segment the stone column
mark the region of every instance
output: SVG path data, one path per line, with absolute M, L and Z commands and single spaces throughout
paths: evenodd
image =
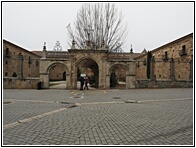
M 72 57 L 71 62 L 70 77 L 70 88 L 73 89 L 77 89 L 77 73 L 76 62 L 76 58 L 74 57 Z
M 170 77 L 171 81 L 175 81 L 175 71 L 174 64 L 174 60 L 175 59 L 171 58 L 170 65 Z
M 18 59 L 18 63 L 19 61 L 18 66 L 18 78 L 21 79 L 23 78 L 23 55 L 20 53 L 19 52 Z
M 49 73 L 40 73 L 40 80 L 42 84 L 42 88 L 49 88 Z
M 155 62 L 154 55 L 151 59 L 150 65 L 151 63 L 150 70 L 150 80 L 153 81 L 155 80 L 154 71 L 154 66 Z
M 189 77 L 190 81 L 193 81 L 193 59 L 191 59 L 189 63 L 190 63 L 190 76 Z
M 70 89 L 70 74 L 66 73 L 66 89 Z
M 106 72 L 107 74 L 106 69 L 106 62 L 104 61 L 106 61 L 105 57 L 102 57 L 101 61 L 102 59 L 101 65 L 102 66 L 98 65 L 99 69 L 99 88 L 104 88 L 105 90 L 106 86 Z
M 126 88 L 130 89 L 131 88 L 135 88 L 135 67 L 136 69 L 135 65 L 136 67 L 136 62 L 135 61 L 131 61 L 129 67 L 128 72 L 125 73 L 127 73 L 126 76 Z
M 106 87 L 105 85 L 106 89 L 108 89 L 110 88 L 110 75 L 106 75 Z

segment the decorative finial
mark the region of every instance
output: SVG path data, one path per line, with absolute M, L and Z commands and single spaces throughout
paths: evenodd
M 74 37 L 73 37 L 71 49 L 76 49 L 75 44 L 75 42 Z
M 132 44 L 131 45 L 130 53 L 133 53 Z
M 105 42 L 103 38 L 102 43 L 102 48 L 105 48 Z
M 46 42 L 44 42 L 43 51 L 46 51 Z
M 62 51 L 62 47 L 60 46 L 60 42 L 58 40 L 55 45 L 53 50 L 56 51 Z

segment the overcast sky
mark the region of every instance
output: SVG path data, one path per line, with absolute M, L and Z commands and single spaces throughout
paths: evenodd
M 70 23 L 72 27 L 78 11 L 83 3 L 71 2 L 9 2 L 3 2 L 2 5 L 2 21 L 3 38 L 28 50 L 42 50 L 44 42 L 46 42 L 47 50 L 53 50 L 55 45 L 56 41 L 60 41 L 60 43 L 64 51 L 71 47 L 66 43 L 68 42 L 66 26 Z M 128 34 L 125 45 L 123 47 L 123 51 L 129 52 L 132 44 L 134 52 L 142 52 L 145 47 L 147 51 L 148 50 L 152 50 L 156 48 L 181 37 L 190 33 L 194 32 L 194 3 L 192 2 L 128 2 L 124 3 L 120 2 L 116 3 L 116 7 L 123 13 L 124 17 L 124 22 L 127 23 L 128 30 Z

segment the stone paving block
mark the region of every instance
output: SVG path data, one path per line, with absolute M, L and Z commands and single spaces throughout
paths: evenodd
M 18 91 L 14 90 L 5 90 L 6 92 L 3 98 L 5 100 L 11 98 L 16 102 L 9 105 L 5 105 L 3 117 L 4 119 L 4 125 L 23 119 L 60 109 L 60 108 L 65 107 L 54 101 L 63 101 L 77 103 L 84 103 L 77 107 L 64 110 L 24 124 L 20 124 L 4 130 L 3 135 L 4 139 L 3 144 L 12 144 L 16 145 L 27 144 L 44 144 L 42 143 L 57 145 L 87 145 L 91 142 L 91 145 L 102 145 L 107 142 L 107 145 L 158 145 L 162 144 L 187 145 L 193 145 L 193 116 L 192 89 L 162 89 L 160 90 L 124 90 L 108 91 L 105 95 L 101 90 L 93 91 L 86 91 L 84 95 L 84 99 L 76 100 L 70 99 L 71 94 L 70 91 L 61 90 L 52 90 L 51 92 L 47 90 L 39 91 L 37 95 L 36 90 L 31 91 L 27 90 L 22 90 Z M 132 99 L 141 101 L 144 100 L 145 102 L 139 104 L 129 103 L 109 103 L 115 101 L 111 97 L 119 95 L 124 100 Z M 180 98 L 191 98 L 178 101 L 171 100 Z M 36 95 L 32 96 L 32 92 Z M 12 110 L 8 110 L 11 106 Z M 15 112 L 16 116 L 12 116 Z M 52 101 L 49 103 L 46 101 Z M 41 93 L 45 92 L 44 95 Z

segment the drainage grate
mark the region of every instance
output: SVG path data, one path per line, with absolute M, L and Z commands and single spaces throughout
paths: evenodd
M 121 99 L 121 97 L 113 97 L 113 99 Z
M 9 104 L 13 102 L 11 102 L 3 102 L 3 104 Z

